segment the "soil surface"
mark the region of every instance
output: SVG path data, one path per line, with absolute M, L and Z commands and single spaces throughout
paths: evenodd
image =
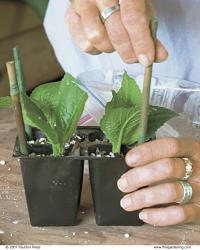
M 200 224 L 189 224 L 162 228 L 146 225 L 139 227 L 112 226 L 108 227 L 98 226 L 95 223 L 88 176 L 86 167 L 84 181 L 79 218 L 79 225 L 71 227 L 32 227 L 30 224 L 27 209 L 19 162 L 15 159 L 12 159 L 12 152 L 16 134 L 14 119 L 11 111 L 7 110 L 0 110 L 0 245 L 24 244 L 47 245 L 56 244 L 60 245 L 75 244 L 85 245 L 94 244 L 124 244 L 151 245 L 162 244 L 160 245 L 170 244 L 185 245 L 200 244 Z

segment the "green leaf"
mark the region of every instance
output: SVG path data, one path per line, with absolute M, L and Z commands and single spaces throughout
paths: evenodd
M 58 97 L 59 88 L 60 88 L 61 81 L 59 81 L 57 82 L 47 83 L 39 86 L 33 90 L 30 97 L 33 102 L 39 107 L 45 116 L 51 126 L 54 127 L 54 126 L 56 122 L 56 117 L 57 113 L 55 112 L 57 105 L 54 103 L 58 100 L 54 97 Z
M 125 72 L 123 76 L 122 82 L 120 90 L 116 93 L 115 91 L 112 91 L 113 98 L 112 98 L 111 102 L 107 104 L 108 109 L 109 108 L 126 107 L 141 106 L 142 96 L 141 92 L 135 80 L 128 76 L 127 72 Z
M 178 114 L 171 110 L 163 107 L 155 106 L 150 106 L 150 110 L 148 120 L 148 126 L 146 138 L 146 141 L 150 139 L 155 134 L 156 130 L 162 126 L 165 122 L 176 116 L 178 116 Z
M 138 108 L 134 107 L 130 107 L 126 108 L 122 107 L 120 108 L 116 108 L 107 110 L 106 114 L 102 119 L 100 124 L 101 126 L 102 131 L 106 134 L 106 136 L 112 144 L 113 148 L 113 153 L 120 153 L 121 145 L 123 144 L 128 145 L 133 144 L 137 141 L 139 134 L 138 125 L 139 123 L 140 111 Z
M 7 97 L 0 97 L 0 108 L 12 108 L 12 98 L 9 96 L 5 96 Z
M 34 103 L 37 104 L 45 116 L 51 127 L 54 127 L 55 132 L 56 132 L 60 147 L 60 151 L 62 148 L 64 151 L 64 144 L 69 141 L 76 129 L 77 124 L 80 118 L 84 108 L 84 106 L 88 96 L 79 86 L 78 81 L 74 77 L 67 73 L 61 81 L 56 83 L 50 83 L 42 85 L 36 88 L 31 95 L 31 98 Z
M 58 112 L 59 116 L 56 118 L 60 118 L 56 120 L 57 128 L 60 132 L 59 134 L 61 143 L 64 145 L 65 142 L 70 140 L 71 136 L 72 136 L 76 129 L 77 124 L 80 118 L 84 108 L 85 103 L 88 97 L 86 93 L 78 86 L 78 84 L 77 80 L 72 77 L 71 75 L 67 74 L 64 78 L 61 85 L 60 86 L 58 96 L 59 97 L 58 102 Z
M 54 150 L 54 154 L 61 154 L 60 149 L 58 149 L 59 142 L 58 141 L 57 135 L 55 132 L 54 128 L 51 127 L 43 113 L 37 105 L 24 93 L 21 94 L 22 106 L 24 122 L 28 125 L 39 129 L 44 132 L 49 141 L 52 145 Z
M 134 80 L 129 77 L 125 71 L 122 85 L 120 89 L 117 93 L 113 91 L 113 97 L 111 101 L 106 105 L 105 114 L 101 120 L 100 125 L 102 130 L 105 134 L 108 139 L 112 144 L 113 148 L 113 153 L 120 153 L 120 149 L 122 144 L 129 145 L 135 144 L 138 140 L 140 135 L 140 123 L 141 101 L 142 97 L 139 89 Z M 147 133 L 146 140 L 149 140 L 155 133 L 157 129 L 161 126 L 168 120 L 177 115 L 176 113 L 168 109 L 162 107 L 152 106 L 150 108 L 148 120 L 148 129 Z

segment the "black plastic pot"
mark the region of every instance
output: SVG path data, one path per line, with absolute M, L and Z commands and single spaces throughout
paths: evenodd
M 52 148 L 50 144 L 40 145 L 42 144 L 32 145 L 27 144 L 29 153 L 30 155 L 26 157 L 21 155 L 19 152 L 19 147 L 18 140 L 16 140 L 14 151 L 14 157 L 18 157 L 20 160 L 21 169 L 27 204 L 30 220 L 32 226 L 69 226 L 77 224 L 77 216 L 79 208 L 82 185 L 83 175 L 84 157 L 78 156 L 77 155 L 57 157 L 50 156 L 52 153 Z M 95 139 L 103 140 L 104 135 L 98 128 L 82 127 L 76 131 L 83 138 L 88 138 L 88 142 L 92 143 Z M 44 134 L 40 131 L 33 129 L 32 134 L 34 140 L 44 137 Z M 64 152 L 68 154 L 72 148 L 72 146 Z M 45 156 L 37 156 L 40 155 L 47 155 Z M 32 155 L 33 152 L 36 156 Z
M 63 157 L 41 156 L 35 156 L 33 157 L 20 157 L 20 161 L 23 180 L 30 220 L 32 226 L 69 226 L 77 224 L 77 216 L 79 208 L 83 174 L 83 167 L 84 161 L 79 157 L 61 156 Z
M 117 182 L 121 175 L 129 169 L 125 162 L 124 157 L 106 158 L 105 157 L 99 158 L 94 157 L 89 160 L 89 170 L 91 186 L 94 206 L 96 221 L 97 224 L 103 226 L 117 226 L 121 225 L 132 226 L 139 226 L 145 224 L 138 218 L 139 211 L 132 212 L 128 212 L 122 209 L 120 205 L 120 201 L 124 194 L 119 190 L 117 186 Z M 111 150 L 111 145 L 99 145 L 90 147 L 89 153 L 96 151 L 96 147 L 109 153 Z

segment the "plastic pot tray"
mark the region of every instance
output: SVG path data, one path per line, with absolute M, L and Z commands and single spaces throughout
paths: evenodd
M 127 212 L 120 207 L 120 200 L 124 195 L 117 187 L 117 181 L 123 173 L 127 171 L 128 167 L 125 163 L 124 157 L 119 157 L 111 158 L 103 157 L 99 158 L 90 156 L 91 153 L 95 152 L 97 147 L 107 152 L 111 152 L 111 145 L 104 141 L 105 137 L 102 131 L 97 127 L 79 127 L 77 130 L 80 135 L 87 138 L 87 142 L 80 144 L 80 155 L 55 157 L 51 156 L 31 156 L 25 157 L 19 154 L 17 139 L 15 145 L 14 156 L 19 157 L 25 192 L 31 225 L 34 226 L 69 226 L 77 224 L 77 216 L 79 208 L 82 185 L 84 160 L 89 160 L 89 172 L 96 222 L 99 225 L 127 225 L 138 226 L 143 224 L 138 215 L 139 211 L 133 212 Z M 40 153 L 52 153 L 51 147 L 41 145 L 29 150 Z

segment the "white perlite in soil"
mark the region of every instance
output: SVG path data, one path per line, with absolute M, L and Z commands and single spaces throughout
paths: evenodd
M 100 157 L 114 158 L 115 158 L 115 154 L 113 152 L 109 152 L 109 154 L 104 151 L 105 150 L 101 151 L 98 147 L 96 150 L 96 152 L 91 153 L 90 156 L 93 157 L 102 158 Z
M 40 138 L 39 141 L 39 143 L 44 144 L 46 142 L 46 138 Z
M 32 140 L 27 142 L 31 145 L 32 145 L 36 142 L 33 140 Z
M 67 142 L 64 146 L 65 150 L 66 149 L 70 148 L 70 144 L 68 143 Z

